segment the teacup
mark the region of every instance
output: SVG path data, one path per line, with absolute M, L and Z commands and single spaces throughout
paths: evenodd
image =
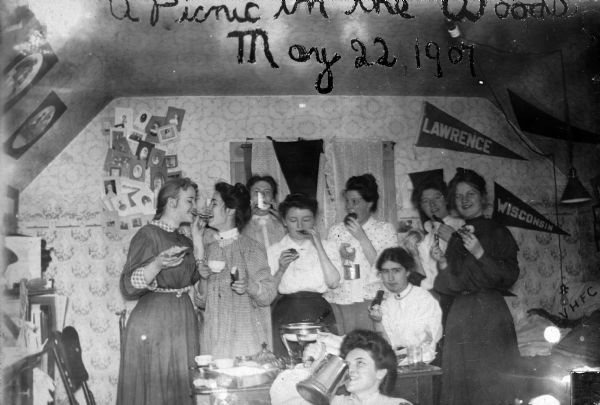
M 217 260 L 209 260 L 208 262 L 208 266 L 211 270 L 212 272 L 217 273 L 221 272 L 225 267 L 226 264 L 225 261 Z
M 200 366 L 208 366 L 212 360 L 212 355 L 199 355 L 194 357 L 197 365 Z

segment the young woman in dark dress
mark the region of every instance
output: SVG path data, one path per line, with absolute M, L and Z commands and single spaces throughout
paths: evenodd
M 508 228 L 482 216 L 487 198 L 485 180 L 472 170 L 459 169 L 449 185 L 450 201 L 467 224 L 451 236 L 445 254 L 439 248 L 432 253 L 438 261 L 439 271 L 434 287 L 438 291 L 455 296 L 446 321 L 442 365 L 443 369 L 441 405 L 479 405 L 512 403 L 517 396 L 514 377 L 519 355 L 513 319 L 503 296 L 518 278 L 517 245 Z
M 117 399 L 117 405 L 150 405 L 193 404 L 191 393 L 190 366 L 194 365 L 194 358 L 199 352 L 198 321 L 190 298 L 187 293 L 200 278 L 196 262 L 193 245 L 201 244 L 205 224 L 192 216 L 192 211 L 195 207 L 197 186 L 189 178 L 168 180 L 158 194 L 156 214 L 153 221 L 141 228 L 131 240 L 126 262 L 120 279 L 121 291 L 126 298 L 138 300 L 127 322 L 122 347 Z M 191 222 L 193 242 L 177 230 L 181 224 Z

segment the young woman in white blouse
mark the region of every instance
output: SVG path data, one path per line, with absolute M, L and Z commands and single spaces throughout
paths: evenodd
M 333 333 L 337 332 L 335 317 L 329 303 L 322 297 L 323 293 L 339 285 L 341 264 L 336 245 L 332 242 L 321 239 L 315 227 L 318 204 L 315 199 L 302 194 L 290 194 L 278 207 L 288 234 L 280 241 L 270 246 L 267 252 L 270 268 L 281 295 L 273 305 L 272 310 L 274 354 L 287 355 L 279 334 L 279 327 L 284 324 L 300 322 L 312 322 L 326 325 Z
M 394 348 L 416 346 L 422 349 L 422 361 L 429 363 L 436 357 L 436 345 L 442 336 L 441 310 L 437 300 L 426 290 L 408 282 L 409 273 L 415 270 L 415 260 L 407 251 L 400 247 L 384 249 L 377 261 L 377 268 L 387 291 L 381 304 L 373 306 L 370 310 L 370 315 L 374 322 L 376 329 L 382 333 Z

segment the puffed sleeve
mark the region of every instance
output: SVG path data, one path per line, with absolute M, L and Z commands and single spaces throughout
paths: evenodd
M 266 251 L 262 245 L 252 239 L 248 238 L 249 243 L 245 253 L 246 259 L 247 270 L 250 284 L 248 290 L 248 294 L 253 301 L 259 306 L 268 306 L 275 298 L 277 294 L 277 288 L 268 263 Z
M 137 299 L 149 291 L 148 289 L 139 289 L 133 286 L 131 280 L 132 273 L 139 268 L 147 265 L 157 256 L 157 250 L 155 242 L 146 228 L 141 228 L 134 236 L 131 241 L 127 256 L 127 259 L 121 274 L 120 283 L 121 292 L 126 299 Z
M 385 222 L 380 222 L 381 226 L 375 234 L 371 238 L 371 242 L 376 251 L 378 256 L 385 248 L 394 247 L 398 246 L 398 239 L 397 234 L 393 226 L 389 223 Z

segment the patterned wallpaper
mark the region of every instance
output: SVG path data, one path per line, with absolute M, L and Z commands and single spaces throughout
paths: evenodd
M 118 279 L 133 231 L 115 232 L 105 228 L 106 217 L 101 204 L 103 165 L 109 139 L 102 130 L 104 121 L 113 121 L 114 107 L 130 107 L 136 112 L 147 110 L 156 115 L 164 115 L 169 105 L 186 110 L 180 141 L 169 146 L 168 154 L 177 154 L 184 174 L 197 182 L 202 192 L 208 193 L 218 179 L 229 179 L 229 142 L 271 136 L 278 140 L 307 139 L 378 139 L 395 141 L 395 159 L 398 218 L 416 220 L 416 213 L 410 205 L 411 184 L 406 173 L 437 168 L 444 168 L 446 181 L 452 177 L 457 166 L 475 169 L 486 178 L 491 193 L 494 180 L 555 222 L 552 164 L 530 153 L 510 129 L 497 109 L 488 100 L 463 98 L 274 96 L 270 97 L 192 97 L 130 98 L 113 100 L 22 193 L 20 199 L 20 231 L 26 234 L 43 236 L 54 250 L 51 271 L 59 293 L 69 298 L 66 324 L 74 325 L 80 333 L 84 360 L 91 377 L 91 387 L 99 404 L 114 404 L 119 362 L 119 337 L 117 312 L 135 303 L 123 301 L 118 288 Z M 552 307 L 559 283 L 558 240 L 557 235 L 510 228 L 520 247 L 521 276 L 514 289 L 518 297 L 507 299 L 516 320 L 522 319 L 525 309 L 537 306 Z M 529 160 L 521 161 L 482 156 L 445 150 L 415 147 L 424 100 L 429 102 Z M 577 210 L 560 208 L 558 224 L 572 236 L 562 238 L 563 271 L 567 280 L 599 279 L 600 255 L 595 250 L 590 208 Z M 558 189 L 562 190 L 566 179 L 559 172 Z M 64 395 L 58 390 L 58 404 L 66 403 Z

